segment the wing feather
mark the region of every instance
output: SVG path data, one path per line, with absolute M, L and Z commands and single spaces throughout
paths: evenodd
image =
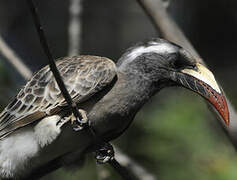
M 55 111 L 56 108 L 62 108 L 67 105 L 67 104 L 55 80 L 53 75 L 48 66 L 46 66 L 36 73 L 26 84 L 20 91 L 16 97 L 7 106 L 0 115 L 0 138 L 19 128 L 31 123 L 44 117 Z M 102 89 L 111 82 L 116 75 L 116 67 L 112 60 L 103 57 L 93 56 L 75 56 L 73 57 L 67 57 L 59 59 L 56 62 L 57 66 L 69 93 L 75 102 L 79 104 L 89 98 L 94 94 Z

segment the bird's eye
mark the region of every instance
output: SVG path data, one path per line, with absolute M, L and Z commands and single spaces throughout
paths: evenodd
M 177 59 L 173 64 L 175 69 L 181 69 L 189 67 L 190 65 L 186 63 L 186 62 L 181 59 Z
M 178 52 L 175 61 L 173 63 L 173 67 L 176 69 L 184 69 L 186 68 L 191 69 L 195 69 L 196 65 L 195 65 L 196 63 L 195 58 L 189 53 L 184 49 L 182 47 Z
M 178 59 L 179 60 L 174 61 L 173 65 L 175 69 L 182 69 L 184 67 L 184 63 Z
M 173 67 L 175 69 L 181 69 L 184 65 L 183 61 L 180 59 L 180 55 L 177 53 L 171 53 L 173 54 L 169 54 L 169 61 L 171 65 L 171 67 Z
M 187 58 L 183 56 L 179 55 L 175 60 L 173 63 L 173 67 L 176 69 L 178 69 L 191 68 L 191 69 L 195 67 L 195 64 Z

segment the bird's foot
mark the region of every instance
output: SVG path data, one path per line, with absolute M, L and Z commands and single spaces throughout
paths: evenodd
M 113 147 L 110 143 L 106 143 L 106 142 L 101 145 L 100 146 L 95 152 L 95 158 L 98 164 L 103 164 L 108 162 L 114 158 L 114 151 Z
M 73 113 L 71 115 L 62 117 L 60 120 L 60 121 L 57 122 L 57 126 L 60 128 L 65 124 L 68 122 L 71 122 L 72 126 L 74 131 L 78 131 L 83 129 L 87 124 L 88 123 L 88 119 L 86 113 L 87 112 L 81 109 L 78 110 L 81 116 L 81 119 L 76 119 L 76 118 Z
M 84 127 L 89 125 L 89 121 L 88 120 L 86 111 L 85 111 L 81 109 L 78 110 L 81 116 L 81 119 L 77 119 L 72 113 L 71 118 L 71 123 L 73 127 L 73 130 L 76 131 L 82 130 Z

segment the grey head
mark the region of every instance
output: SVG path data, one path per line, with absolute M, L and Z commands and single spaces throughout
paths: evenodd
M 195 68 L 196 60 L 193 56 L 180 46 L 163 39 L 154 38 L 149 41 L 143 43 L 139 43 L 132 47 L 128 49 L 118 61 L 117 64 L 119 71 L 130 73 L 141 74 L 145 78 L 156 81 L 162 81 L 166 83 L 173 84 L 178 84 L 173 81 L 175 78 L 173 72 L 177 72 L 185 68 Z
M 197 93 L 202 96 L 212 104 L 219 113 L 227 125 L 229 124 L 229 113 L 226 101 L 224 96 L 213 75 L 211 71 L 209 70 L 203 65 L 198 62 L 198 58 L 194 57 L 187 51 L 183 48 L 178 45 L 163 39 L 156 38 L 143 43 L 139 43 L 132 47 L 128 49 L 118 61 L 117 66 L 118 71 L 125 74 L 132 79 L 136 79 L 139 81 L 150 81 L 153 86 L 152 86 L 155 91 L 168 86 L 181 86 L 186 88 L 192 91 Z

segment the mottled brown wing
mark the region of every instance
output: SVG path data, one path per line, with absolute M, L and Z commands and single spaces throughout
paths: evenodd
M 51 114 L 50 112 L 59 107 L 66 106 L 67 104 L 48 66 L 46 66 L 34 75 L 20 91 L 13 101 L 6 107 L 0 115 L 0 139 L 14 130 L 24 126 Z M 91 56 L 76 56 L 72 57 L 69 57 L 58 59 L 56 64 L 67 88 L 71 96 L 75 102 L 80 103 L 84 101 L 102 89 L 112 81 L 116 74 L 116 67 L 112 60 L 103 57 Z

